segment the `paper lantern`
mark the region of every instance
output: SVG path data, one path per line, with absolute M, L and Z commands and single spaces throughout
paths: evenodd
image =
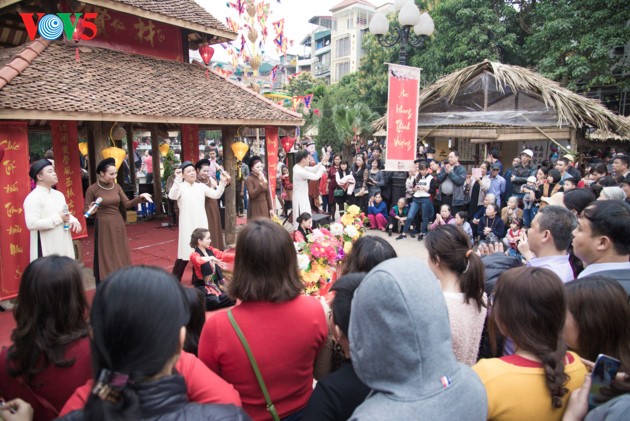
M 233 152 L 238 161 L 242 161 L 242 160 L 248 151 L 249 147 L 246 143 L 242 142 L 236 142 L 231 145 L 231 149 Z
M 79 150 L 83 157 L 88 155 L 88 143 L 86 142 L 82 142 L 78 144 L 78 146 Z
M 104 159 L 109 158 L 114 158 L 115 162 L 116 168 L 119 169 L 125 157 L 126 153 L 124 149 L 112 146 L 104 149 L 101 152 L 101 154 Z
M 256 29 L 254 28 L 250 28 L 248 32 L 248 38 L 251 43 L 255 43 L 258 37 L 258 33 Z
M 83 18 L 79 18 L 72 35 L 72 40 L 76 43 L 78 43 L 81 39 L 81 37 L 84 31 L 84 20 Z
M 281 138 L 281 143 L 286 154 L 287 152 L 287 155 L 292 148 L 294 144 L 296 139 L 288 136 L 286 136 Z
M 253 70 L 258 70 L 262 63 L 262 57 L 259 55 L 253 56 L 249 63 Z
M 159 150 L 162 157 L 166 157 L 170 149 L 170 146 L 166 143 L 164 143 L 159 146 Z
M 206 65 L 208 65 L 214 53 L 214 48 L 210 47 L 207 43 L 203 43 L 203 44 L 199 46 L 199 52 L 203 61 Z

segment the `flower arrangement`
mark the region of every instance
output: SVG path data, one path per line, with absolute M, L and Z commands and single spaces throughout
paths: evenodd
M 308 235 L 306 241 L 295 245 L 298 252 L 298 264 L 304 284 L 304 292 L 308 295 L 326 295 L 336 279 L 338 266 L 350 251 L 353 243 L 365 234 L 365 228 L 367 221 L 365 214 L 361 212 L 359 207 L 354 205 L 345 207 L 345 212 L 338 222 L 332 223 L 329 228 L 320 228 L 314 229 L 312 234 Z

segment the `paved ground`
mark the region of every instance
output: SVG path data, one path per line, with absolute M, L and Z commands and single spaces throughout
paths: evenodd
M 397 234 L 393 233 L 391 237 L 379 230 L 368 230 L 368 235 L 372 235 L 384 238 L 393 246 L 396 252 L 399 257 L 413 257 L 418 258 L 425 262 L 428 260 L 428 254 L 423 241 L 417 241 L 417 238 L 412 238 L 408 237 L 402 240 L 396 240 Z

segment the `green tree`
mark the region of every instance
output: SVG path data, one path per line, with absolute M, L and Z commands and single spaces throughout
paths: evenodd
M 290 96 L 302 96 L 310 93 L 314 90 L 316 90 L 318 86 L 324 85 L 324 82 L 320 79 L 316 78 L 307 72 L 303 72 L 296 77 L 292 78 L 286 86 L 286 90 Z
M 587 91 L 590 87 L 618 84 L 623 88 L 628 88 L 630 84 L 627 74 L 630 70 L 630 61 L 627 56 L 615 54 L 616 48 L 625 46 L 630 38 L 630 8 L 625 0 L 540 0 L 524 2 L 528 7 L 521 12 L 521 21 L 530 22 L 528 28 L 530 33 L 525 42 L 525 54 L 537 71 L 571 89 Z
M 510 6 L 508 0 L 443 0 L 430 12 L 436 28 L 434 33 L 423 47 L 410 49 L 410 65 L 423 68 L 423 78 L 427 83 L 431 83 L 440 77 L 452 72 L 487 59 L 493 61 L 504 61 L 508 57 L 513 57 L 518 48 L 518 28 L 515 9 Z
M 334 151 L 339 151 L 342 145 L 333 119 L 333 110 L 329 96 L 325 95 L 322 99 L 320 105 L 321 105 L 320 112 L 321 117 L 319 118 L 318 127 L 317 146 L 319 150 L 326 144 L 331 145 Z
M 365 104 L 361 103 L 357 103 L 352 106 L 335 106 L 333 112 L 333 116 L 335 124 L 342 146 L 342 154 L 344 158 L 350 160 L 354 154 L 353 147 L 353 142 L 360 140 L 366 140 L 373 134 L 372 122 L 380 116 L 373 111 Z

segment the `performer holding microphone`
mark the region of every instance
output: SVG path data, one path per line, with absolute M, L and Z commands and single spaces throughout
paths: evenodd
M 82 228 L 78 220 L 70 214 L 65 198 L 62 193 L 51 188 L 58 183 L 58 178 L 50 161 L 45 158 L 32 164 L 28 175 L 36 182 L 36 187 L 26 198 L 23 205 L 24 209 L 26 226 L 31 231 L 30 262 L 40 257 L 56 254 L 74 259 L 74 251 L 70 229 L 77 234 Z
M 94 263 L 93 270 L 97 285 L 109 274 L 120 268 L 131 265 L 131 259 L 125 225 L 121 211 L 135 207 L 142 202 L 152 202 L 151 195 L 145 192 L 132 200 L 128 199 L 120 185 L 115 182 L 117 175 L 117 170 L 114 158 L 108 158 L 101 161 L 96 168 L 97 182 L 88 187 L 85 198 L 85 212 L 95 216 L 94 245 Z
M 178 256 L 173 268 L 172 272 L 180 281 L 191 254 L 194 250 L 190 245 L 190 239 L 194 230 L 198 228 L 208 229 L 208 221 L 205 208 L 205 198 L 219 199 L 224 191 L 229 176 L 224 170 L 216 189 L 211 188 L 204 184 L 197 182 L 197 173 L 193 164 L 189 161 L 184 161 L 179 168 L 175 170 L 175 181 L 168 195 L 171 200 L 176 200 L 179 208 L 179 217 Z

